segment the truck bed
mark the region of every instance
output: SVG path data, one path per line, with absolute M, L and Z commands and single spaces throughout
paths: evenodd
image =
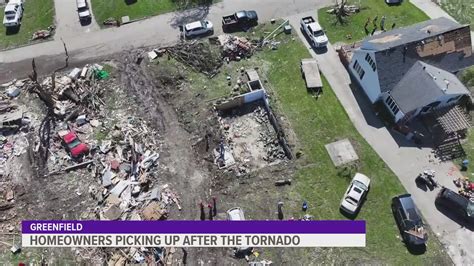
M 318 66 L 316 59 L 302 59 L 301 64 L 301 70 L 304 76 L 307 88 L 309 89 L 318 88 L 322 88 L 322 83 Z
M 302 23 L 305 24 L 310 24 L 315 22 L 315 19 L 311 16 L 306 17 L 302 18 Z
M 237 18 L 236 20 L 235 15 L 231 15 L 227 16 L 224 16 L 222 20 L 223 25 L 226 25 L 233 24 L 237 23 Z

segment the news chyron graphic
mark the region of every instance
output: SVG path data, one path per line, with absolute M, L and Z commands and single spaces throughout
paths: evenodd
M 366 247 L 366 226 L 365 221 L 22 221 L 22 247 L 29 247 L 165 247 Z

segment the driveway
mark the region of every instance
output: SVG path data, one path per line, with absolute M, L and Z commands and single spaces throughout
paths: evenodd
M 54 0 L 55 9 L 56 31 L 54 38 L 55 40 L 66 39 L 75 36 L 79 35 L 85 38 L 86 34 L 96 31 L 101 30 L 93 17 L 90 25 L 80 25 L 77 9 L 76 0 Z M 88 1 L 90 5 L 90 0 L 88 0 Z M 89 10 L 92 12 L 92 9 Z
M 74 0 L 55 0 L 57 9 L 58 27 L 58 37 L 62 37 L 67 46 L 70 57 L 69 62 L 72 63 L 104 56 L 138 47 L 167 45 L 177 42 L 179 38 L 178 26 L 190 21 L 206 18 L 214 22 L 216 26 L 216 35 L 221 32 L 220 22 L 223 16 L 244 9 L 253 9 L 257 11 L 261 22 L 268 21 L 273 18 L 280 18 L 306 11 L 309 7 L 316 9 L 331 4 L 333 0 L 300 0 L 296 1 L 292 0 L 225 0 L 209 7 L 202 7 L 182 12 L 167 13 L 144 20 L 124 25 L 117 28 L 110 28 L 97 31 L 84 32 L 83 28 L 75 32 L 73 28 L 78 27 L 74 4 Z M 47 68 L 47 67 L 58 63 L 62 60 L 63 47 L 59 38 L 55 38 L 55 40 L 34 45 L 6 51 L 0 53 L 0 83 L 9 80 L 12 75 L 19 76 L 26 76 L 31 70 L 31 59 L 36 58 L 37 66 L 44 66 L 40 74 L 48 72 L 55 67 Z M 60 25 L 65 21 L 65 26 Z
M 362 91 L 351 89 L 349 75 L 331 44 L 328 45 L 328 50 L 323 53 L 317 53 L 309 47 L 308 43 L 299 29 L 299 19 L 306 14 L 300 14 L 290 17 L 290 22 L 296 30 L 313 57 L 318 60 L 320 69 L 328 81 L 340 102 L 344 107 L 350 119 L 358 131 L 397 176 L 405 188 L 413 197 L 415 203 L 422 213 L 425 220 L 446 248 L 451 258 L 456 265 L 471 265 L 474 261 L 474 254 L 472 250 L 474 243 L 474 232 L 462 227 L 442 213 L 437 209 L 434 203 L 438 189 L 424 191 L 416 186 L 415 177 L 425 169 L 432 169 L 436 171 L 437 180 L 441 185 L 457 191 L 452 181 L 461 175 L 457 167 L 450 162 L 439 162 L 432 155 L 432 148 L 418 148 L 396 133 L 389 131 L 375 115 L 368 100 Z M 307 14 L 314 14 L 313 11 Z

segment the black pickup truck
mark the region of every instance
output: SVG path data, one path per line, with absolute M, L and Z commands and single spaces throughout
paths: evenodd
M 249 28 L 258 24 L 258 17 L 256 11 L 239 11 L 231 15 L 225 16 L 224 16 L 222 20 L 222 24 L 224 32 L 228 32 L 242 30 L 246 30 Z

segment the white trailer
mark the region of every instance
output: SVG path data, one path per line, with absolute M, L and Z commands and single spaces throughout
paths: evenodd
M 302 59 L 301 64 L 301 69 L 302 75 L 305 80 L 307 89 L 310 90 L 321 90 L 323 86 L 319 71 L 318 64 L 316 59 L 311 58 L 309 59 Z

